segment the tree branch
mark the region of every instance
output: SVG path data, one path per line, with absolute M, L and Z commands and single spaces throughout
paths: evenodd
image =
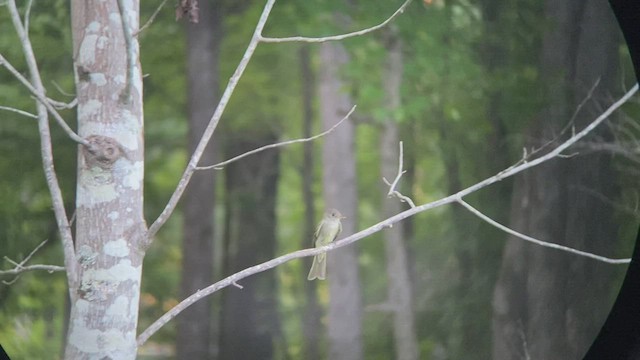
M 329 129 L 321 133 L 311 137 L 291 140 L 281 142 L 267 145 L 247 152 L 225 161 L 213 165 L 198 167 L 196 167 L 196 170 L 206 170 L 213 169 L 220 170 L 227 165 L 243 158 L 272 148 L 281 147 L 297 143 L 301 143 L 315 140 L 328 134 L 332 132 L 342 123 L 349 118 L 356 108 L 355 104 L 348 113 L 339 121 Z
M 83 145 L 88 146 L 88 142 L 73 131 L 51 104 L 46 97 L 44 88 L 41 84 L 40 78 L 39 76 L 39 71 L 36 76 L 40 83 L 41 91 L 36 89 L 35 78 L 33 74 L 31 75 L 34 80 L 34 86 L 23 76 L 0 54 L 0 65 L 4 66 L 13 76 L 25 86 L 38 101 L 41 104 L 51 113 L 56 121 L 69 137 L 76 142 Z M 32 64 L 37 69 L 37 65 L 35 62 L 35 57 L 33 57 L 33 64 L 27 61 L 30 73 L 31 73 Z
M 260 40 L 262 31 L 269 16 L 275 0 L 268 0 L 259 19 L 252 37 L 243 56 L 234 73 L 230 79 L 210 120 L 178 184 L 169 201 L 162 212 L 149 228 L 147 235 L 147 241 L 150 243 L 157 232 L 166 222 L 175 209 L 185 190 L 216 128 L 232 94 L 251 58 Z
M 419 213 L 448 204 L 461 201 L 463 197 L 479 190 L 503 179 L 517 174 L 523 171 L 536 166 L 557 156 L 564 150 L 588 134 L 599 125 L 638 91 L 638 85 L 636 85 L 585 128 L 571 137 L 552 151 L 529 162 L 524 162 L 517 166 L 513 166 L 506 170 L 447 197 L 406 210 L 345 238 L 334 242 L 326 246 L 296 251 L 245 269 L 227 277 L 193 294 L 185 299 L 158 319 L 139 335 L 137 341 L 138 346 L 142 346 L 149 338 L 163 326 L 181 312 L 197 301 L 247 277 L 276 267 L 291 260 L 299 258 L 313 256 L 349 245 L 373 234 L 402 220 Z M 592 259 L 595 255 L 587 253 L 581 255 L 590 254 Z
M 161 10 L 166 4 L 169 0 L 163 0 L 162 2 L 154 12 L 146 23 L 135 32 L 134 32 L 132 36 L 136 37 L 143 31 L 151 25 Z
M 607 263 L 614 264 L 625 264 L 630 262 L 631 258 L 619 259 L 614 259 L 579 250 L 569 247 L 536 239 L 518 232 L 497 222 L 484 214 L 460 198 L 456 201 L 472 213 L 489 224 L 507 233 L 529 242 L 545 247 L 551 248 L 590 258 Z
M 31 44 L 23 26 L 14 0 L 9 0 L 8 5 L 13 23 L 20 40 L 27 65 L 33 82 L 33 88 L 28 81 L 26 83 L 39 100 L 36 104 L 41 145 L 41 153 L 46 181 L 51 195 L 53 209 L 63 246 L 64 259 L 69 285 L 69 292 L 71 299 L 75 299 L 78 280 L 78 266 L 74 250 L 73 240 L 69 223 L 64 206 L 63 198 L 54 168 L 52 148 L 47 109 L 53 113 L 58 114 L 51 106 L 44 96 L 45 92 L 41 79 Z M 0 63 L 12 68 L 0 54 Z M 73 135 L 83 142 L 85 141 L 71 131 Z M 18 72 L 19 78 L 26 80 Z
M 38 116 L 34 114 L 18 109 L 10 107 L 2 106 L 0 106 L 0 110 L 4 110 L 17 113 L 24 116 L 36 119 L 38 118 Z
M 125 41 L 127 59 L 127 72 L 125 88 L 124 92 L 120 95 L 124 103 L 129 103 L 131 100 L 131 94 L 132 82 L 135 75 L 134 71 L 135 63 L 135 50 L 133 42 L 133 38 L 129 19 L 126 15 L 126 13 L 123 0 L 117 0 L 117 3 L 120 15 L 123 32 L 123 36 Z
M 330 41 L 336 41 L 359 36 L 381 29 L 389 23 L 400 14 L 403 13 L 405 9 L 412 0 L 406 0 L 391 16 L 381 23 L 372 27 L 349 33 L 331 36 L 321 37 L 306 37 L 300 36 L 280 38 L 261 37 L 259 41 L 270 43 L 297 42 L 320 43 Z
M 40 265 L 42 264 L 28 266 L 24 266 L 31 258 L 36 252 L 46 244 L 47 240 L 44 240 L 24 259 L 19 263 L 17 263 L 6 256 L 3 258 L 14 265 L 14 269 L 0 271 L 0 276 L 15 275 L 17 276 L 11 281 L 3 281 L 4 284 L 9 285 L 15 282 L 20 274 L 24 272 L 38 270 L 45 270 L 50 272 L 59 271 L 63 271 L 66 269 L 64 267 L 53 265 Z
M 403 202 L 407 202 L 411 208 L 415 208 L 415 204 L 409 197 L 402 194 L 396 190 L 397 185 L 401 177 L 407 171 L 403 169 L 403 143 L 401 140 L 399 143 L 399 159 L 398 172 L 396 177 L 391 184 L 387 179 L 383 177 L 383 181 L 390 187 L 387 196 L 390 197 L 395 196 Z

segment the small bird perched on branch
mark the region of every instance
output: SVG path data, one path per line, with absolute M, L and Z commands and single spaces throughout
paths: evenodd
M 314 234 L 314 239 L 316 247 L 326 246 L 335 240 L 342 230 L 341 219 L 345 218 L 337 209 L 328 209 L 324 214 L 323 218 L 317 228 Z M 308 280 L 318 279 L 323 280 L 326 278 L 326 265 L 327 253 L 322 253 L 315 256 L 308 276 Z

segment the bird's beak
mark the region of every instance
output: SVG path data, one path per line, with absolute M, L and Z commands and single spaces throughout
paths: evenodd
M 341 216 L 340 219 L 345 219 L 348 217 L 345 216 Z

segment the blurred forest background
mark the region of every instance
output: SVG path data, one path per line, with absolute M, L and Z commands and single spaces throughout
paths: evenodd
M 317 141 L 267 151 L 220 169 L 197 174 L 178 212 L 159 233 L 144 262 L 139 332 L 187 295 L 227 275 L 284 253 L 312 246 L 312 233 L 326 206 L 337 207 L 345 216 L 343 237 L 409 207 L 389 197 L 382 176 L 393 180 L 398 166 L 398 141 L 404 141 L 404 168 L 400 190 L 419 204 L 436 200 L 496 174 L 543 144 L 546 152 L 591 121 L 636 82 L 626 48 L 607 1 L 590 0 L 427 0 L 413 2 L 387 28 L 342 42 L 260 44 L 225 113 L 201 165 L 209 165 L 268 143 L 318 134 L 357 103 L 356 113 L 333 133 Z M 613 265 L 525 243 L 485 223 L 459 205 L 448 205 L 413 217 L 346 248 L 332 252 L 327 282 L 305 280 L 311 259 L 293 261 L 240 282 L 244 289 L 228 288 L 193 307 L 166 326 L 140 350 L 140 358 L 329 359 L 343 337 L 335 316 L 352 325 L 347 343 L 350 358 L 491 359 L 578 359 L 583 355 L 604 321 L 625 273 L 626 265 Z M 492 218 L 530 236 L 610 257 L 629 257 L 640 216 L 638 185 L 640 174 L 638 102 L 630 103 L 568 154 L 470 195 L 466 200 Z M 157 217 L 174 189 L 203 126 L 247 45 L 264 2 L 260 1 L 200 1 L 200 23 L 176 21 L 173 1 L 162 8 L 152 25 L 140 34 L 146 138 L 145 205 L 147 220 Z M 19 261 L 44 239 L 50 240 L 31 262 L 62 264 L 62 253 L 42 170 L 36 121 L 4 110 L 0 115 L 0 255 Z M 62 352 L 68 306 L 64 274 L 25 273 L 11 285 L 0 284 L 0 342 L 14 359 L 50 359 Z M 398 1 L 287 0 L 276 3 L 264 36 L 321 36 L 357 30 L 382 22 L 402 4 Z M 35 1 L 30 16 L 30 32 L 49 97 L 67 102 L 74 98 L 73 63 L 68 0 Z M 69 214 L 73 214 L 77 148 L 57 126 L 52 126 L 56 166 Z M 7 71 L 0 71 L 0 104 L 33 112 L 33 99 Z M 0 53 L 23 71 L 25 65 L 7 12 L 0 6 Z M 162 1 L 142 1 L 141 24 L 149 18 Z M 75 125 L 74 109 L 62 111 L 67 121 Z

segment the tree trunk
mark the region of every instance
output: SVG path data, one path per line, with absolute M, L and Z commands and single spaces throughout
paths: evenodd
M 190 154 L 194 151 L 212 115 L 219 98 L 219 81 L 218 74 L 219 50 L 222 39 L 221 8 L 218 1 L 199 1 L 199 23 L 186 23 L 187 41 L 187 75 L 189 126 L 188 145 Z M 215 170 L 195 172 L 185 193 L 184 204 L 184 228 L 181 291 L 181 297 L 186 297 L 211 284 L 213 265 Z M 176 354 L 178 359 L 206 359 L 212 356 L 210 343 L 214 340 L 210 333 L 212 317 L 211 297 L 198 302 L 190 307 L 177 318 L 177 333 Z M 216 158 L 217 143 L 214 138 L 202 155 L 201 164 L 213 164 Z
M 304 290 L 306 302 L 303 317 L 304 358 L 310 360 L 318 360 L 320 356 L 320 346 L 321 310 L 317 298 L 317 282 L 304 280 Z M 313 246 L 313 236 L 316 229 L 316 219 L 314 203 L 313 182 L 314 161 L 313 142 L 304 142 L 303 150 L 302 192 L 305 209 L 305 229 L 301 247 L 304 248 Z M 313 103 L 315 81 L 312 70 L 308 45 L 303 44 L 300 49 L 301 76 L 302 80 L 303 120 L 303 137 L 307 138 L 312 136 L 313 120 Z M 308 257 L 304 259 L 305 269 L 310 268 L 314 258 Z
M 328 253 L 328 277 L 330 298 L 328 316 L 329 359 L 358 360 L 363 358 L 362 341 L 362 313 L 357 250 L 356 244 Z M 351 121 L 346 121 L 335 133 L 324 139 L 322 152 L 323 164 L 323 191 L 326 208 L 335 208 L 348 218 L 342 221 L 343 231 L 339 238 L 353 234 L 357 228 L 357 184 L 354 148 L 355 126 Z M 344 91 L 344 85 L 338 73 L 340 68 L 348 62 L 348 56 L 343 46 L 338 43 L 323 43 L 320 47 L 320 111 L 323 129 L 328 129 L 345 116 L 352 104 L 349 97 Z
M 402 360 L 417 360 L 419 355 L 415 329 L 413 306 L 413 297 L 409 273 L 409 266 L 403 227 L 404 223 L 399 223 L 394 226 L 384 230 L 387 267 L 388 289 L 388 301 L 393 312 L 393 328 L 395 344 L 395 359 Z M 392 30 L 388 31 L 387 46 L 388 55 L 385 70 L 384 89 L 389 111 L 397 111 L 401 106 L 401 86 L 403 66 L 401 43 Z M 383 177 L 392 182 L 398 171 L 398 148 L 399 140 L 397 119 L 392 116 L 384 125 L 380 141 L 381 161 L 381 172 Z M 389 198 L 385 195 L 383 202 L 383 215 L 386 219 L 403 211 L 401 201 L 396 198 Z
M 525 354 L 534 359 L 581 359 L 603 322 L 611 304 L 612 266 L 536 246 L 526 245 L 515 239 L 508 239 L 502 269 L 494 294 L 494 359 L 520 359 Z M 617 62 L 617 38 L 614 21 L 607 4 L 596 1 L 570 1 L 560 2 L 548 0 L 545 7 L 546 18 L 551 19 L 552 30 L 544 35 L 540 68 L 548 93 L 548 102 L 527 137 L 534 140 L 527 145 L 538 147 L 556 136 L 598 78 L 603 79 L 593 96 L 597 104 L 590 102 L 577 113 L 575 127 L 580 130 L 598 114 L 597 101 L 603 100 L 613 87 Z M 588 191 L 595 191 L 609 198 L 615 197 L 614 176 L 608 155 L 594 154 L 555 160 L 517 178 L 513 195 L 511 227 L 537 238 L 609 256 L 616 247 L 611 241 L 617 237 L 611 217 L 613 210 L 609 205 L 590 195 Z M 607 138 L 606 130 L 597 133 Z
M 279 151 L 275 149 L 256 154 L 230 165 L 226 169 L 226 204 L 227 214 L 225 266 L 226 274 L 231 274 L 248 267 L 275 257 L 276 238 L 276 218 L 275 209 L 277 194 L 277 182 L 279 174 Z M 244 280 L 240 285 L 243 289 L 231 287 L 223 293 L 221 348 L 221 359 L 271 359 L 274 355 L 274 341 L 281 336 L 276 300 L 277 289 L 276 285 L 275 272 L 271 271 Z M 243 133 L 235 137 L 227 136 L 228 158 L 264 145 L 276 142 L 277 138 L 274 134 L 247 134 Z
M 147 246 L 145 235 L 146 227 L 143 217 L 143 134 L 142 81 L 137 38 L 131 38 L 133 54 L 127 54 L 122 21 L 117 1 L 88 1 L 72 1 L 72 25 L 78 109 L 79 135 L 89 140 L 92 145 L 79 150 L 76 207 L 76 239 L 75 246 L 79 264 L 80 285 L 76 292 L 72 293 L 69 332 L 65 352 L 66 359 L 134 359 L 136 355 L 136 331 L 143 255 Z M 123 11 L 131 31 L 138 28 L 139 16 L 139 3 L 135 0 L 123 0 Z M 130 55 L 135 66 L 130 70 L 126 63 Z

